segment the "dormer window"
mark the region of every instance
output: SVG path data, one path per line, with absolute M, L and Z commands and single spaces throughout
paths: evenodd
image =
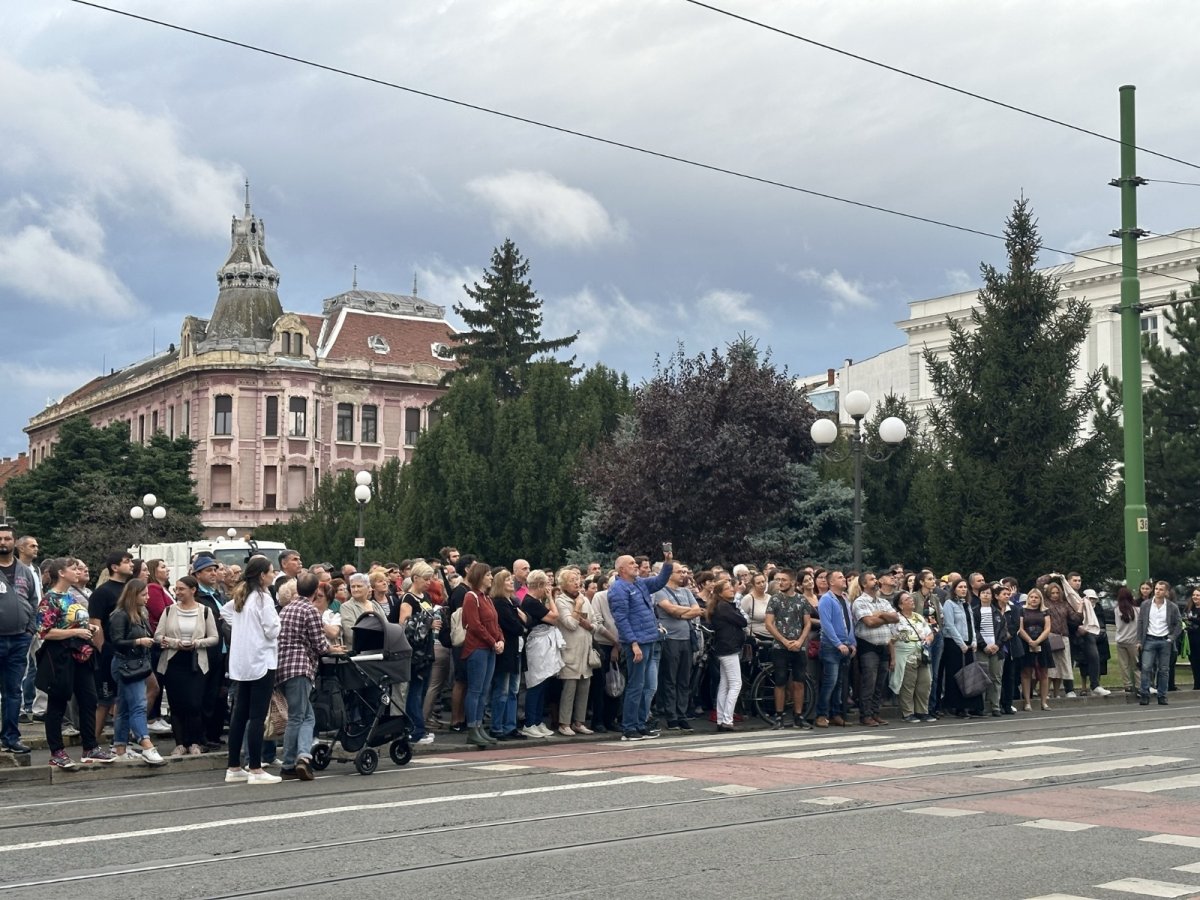
M 435 342 L 431 344 L 431 353 L 435 358 L 443 360 L 453 360 L 453 355 L 451 350 L 446 344 L 439 342 Z
M 382 335 L 376 334 L 370 336 L 367 341 L 368 347 L 376 353 L 382 355 L 387 355 L 390 351 L 390 346 L 386 340 Z

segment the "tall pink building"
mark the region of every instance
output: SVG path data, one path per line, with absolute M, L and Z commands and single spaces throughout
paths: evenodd
M 27 428 L 31 468 L 52 454 L 61 421 L 84 413 L 97 425 L 127 420 L 133 441 L 147 441 L 159 429 L 174 437 L 184 433 L 198 442 L 192 468 L 205 527 L 212 535 L 286 518 L 312 491 L 322 475 L 346 469 L 373 468 L 392 458 L 408 459 L 420 432 L 431 425 L 430 405 L 443 391 L 436 386 L 443 372 L 454 365 L 445 348 L 453 335 L 443 308 L 418 297 L 353 289 L 323 301 L 320 315 L 283 311 L 278 292 L 280 276 L 267 255 L 264 222 L 252 215 L 248 196 L 243 217 L 233 219 L 230 257 L 217 273 L 218 295 L 211 318 L 186 317 L 178 344 L 151 358 L 94 379 L 32 418 Z

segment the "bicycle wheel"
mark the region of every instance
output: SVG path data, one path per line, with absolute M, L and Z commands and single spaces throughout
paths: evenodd
M 775 685 L 772 665 L 768 663 L 764 665 L 754 680 L 750 689 L 750 702 L 752 706 L 752 713 L 768 725 L 774 724 L 775 706 L 775 701 L 774 697 Z
M 820 683 L 819 664 L 814 666 L 814 661 L 810 660 L 805 679 L 805 697 L 803 707 L 803 714 L 805 719 L 810 721 L 814 720 Z M 814 673 L 813 668 L 818 668 L 818 672 Z

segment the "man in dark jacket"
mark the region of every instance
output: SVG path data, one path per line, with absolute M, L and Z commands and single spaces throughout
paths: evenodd
M 19 724 L 22 696 L 22 683 L 28 662 L 28 653 L 36 627 L 37 593 L 36 585 L 37 577 L 31 568 L 20 561 L 15 554 L 15 537 L 11 527 L 0 525 L 0 696 L 2 700 L 2 716 L 0 728 L 0 750 L 24 754 L 30 753 L 30 748 L 22 743 Z
M 626 666 L 626 685 L 623 710 L 622 741 L 636 741 L 659 736 L 647 727 L 651 701 L 657 689 L 657 677 L 662 648 L 652 595 L 664 588 L 670 578 L 673 568 L 671 552 L 665 551 L 664 564 L 657 577 L 637 578 L 638 565 L 633 556 L 623 555 L 616 560 L 617 577 L 608 590 L 609 605 L 618 633 Z
M 1157 699 L 1159 705 L 1168 705 L 1167 696 L 1172 649 L 1182 630 L 1182 619 L 1178 606 L 1169 600 L 1170 587 L 1166 581 L 1155 582 L 1153 596 L 1142 603 L 1138 621 L 1138 650 L 1141 661 L 1141 676 L 1139 704 L 1149 705 L 1149 687 L 1152 673 L 1157 675 Z

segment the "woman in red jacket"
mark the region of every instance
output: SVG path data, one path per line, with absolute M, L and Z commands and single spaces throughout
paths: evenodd
M 505 648 L 494 605 L 487 593 L 492 583 L 490 567 L 484 562 L 475 562 L 469 567 L 465 579 L 469 588 L 464 598 L 462 610 L 462 622 L 466 629 L 466 637 L 461 650 L 461 658 L 465 661 L 467 670 L 467 689 L 466 706 L 469 743 L 482 748 L 489 748 L 497 742 L 482 729 L 483 714 L 493 675 L 496 658 Z

